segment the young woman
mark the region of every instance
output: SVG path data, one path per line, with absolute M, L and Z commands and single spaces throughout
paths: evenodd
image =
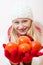
M 33 17 L 31 9 L 29 7 L 27 0 L 25 1 L 27 2 L 20 0 L 18 1 L 16 1 L 15 4 L 14 8 L 12 9 L 13 11 L 13 15 L 12 24 L 10 28 L 8 30 L 8 37 L 9 41 L 17 42 L 18 37 L 21 36 L 27 36 L 32 40 L 30 41 L 34 40 L 37 40 L 41 42 L 42 44 L 42 31 L 40 27 L 34 24 L 33 19 Z M 23 63 L 23 62 L 19 64 L 18 63 L 16 64 L 11 62 L 11 65 L 31 65 L 31 61 L 30 63 Z
M 14 19 L 12 22 L 12 26 L 11 26 L 8 31 L 8 35 L 9 41 L 17 42 L 18 37 L 21 36 L 27 36 L 32 40 L 30 41 L 36 40 L 40 41 L 42 44 L 41 39 L 41 31 L 40 27 L 36 26 L 31 19 L 27 18 L 16 18 L 18 19 Z M 22 64 L 23 65 L 31 65 L 31 63 L 25 64 L 27 63 L 20 63 L 20 65 Z M 16 65 L 13 63 L 11 63 L 11 65 Z M 17 65 L 18 65 L 18 64 L 17 63 Z

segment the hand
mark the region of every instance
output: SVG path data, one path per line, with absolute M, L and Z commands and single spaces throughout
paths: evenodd
M 11 55 L 8 50 L 4 49 L 4 53 L 7 58 L 10 59 Z
M 32 57 L 30 53 L 26 52 L 22 58 L 22 62 L 30 62 L 32 59 Z
M 3 44 L 3 48 L 5 48 L 6 44 Z
M 37 56 L 42 56 L 43 54 L 43 49 L 41 49 L 37 54 Z

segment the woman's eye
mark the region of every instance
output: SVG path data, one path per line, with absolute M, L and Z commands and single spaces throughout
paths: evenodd
M 27 21 L 28 20 L 24 20 L 23 23 L 26 23 Z
M 19 24 L 18 20 L 17 22 L 13 22 L 16 24 Z

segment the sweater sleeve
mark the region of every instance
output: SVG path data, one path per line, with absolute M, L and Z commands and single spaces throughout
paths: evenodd
M 43 24 L 42 26 L 39 22 L 35 22 L 34 25 L 37 31 L 38 31 L 41 38 L 41 42 L 43 46 Z
M 36 57 L 35 56 L 32 60 L 32 64 L 30 65 L 43 65 L 43 54 L 42 56 Z M 43 27 L 40 23 L 36 22 L 35 24 L 34 22 L 35 27 L 41 36 L 41 41 L 43 46 Z M 43 49 L 41 49 L 40 52 L 43 52 Z

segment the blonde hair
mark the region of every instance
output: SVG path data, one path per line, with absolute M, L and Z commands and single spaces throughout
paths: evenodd
M 41 35 L 39 32 L 36 28 L 34 24 L 35 23 L 32 23 L 31 28 L 27 31 L 27 35 L 28 35 L 32 36 L 34 40 L 37 40 L 41 42 L 42 44 L 42 42 L 41 38 L 42 40 Z M 14 29 L 12 25 L 11 35 L 10 33 L 11 39 L 11 41 L 16 42 L 17 42 L 18 36 L 16 35 L 17 33 Z

